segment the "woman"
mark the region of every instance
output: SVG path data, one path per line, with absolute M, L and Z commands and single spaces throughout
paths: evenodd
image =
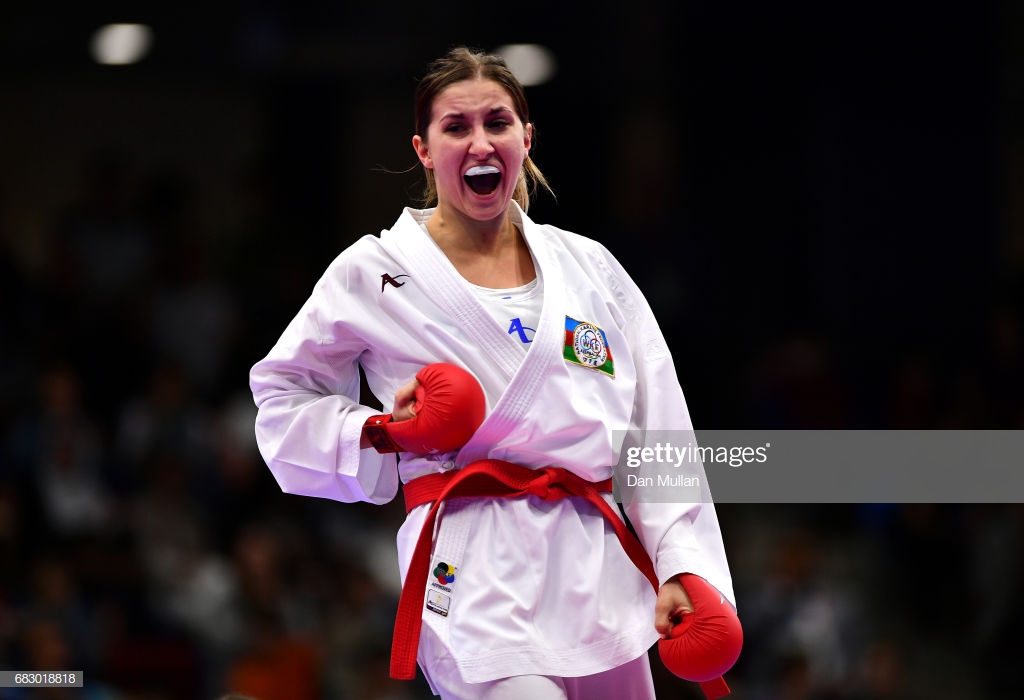
M 608 510 L 609 493 L 593 498 L 593 484 L 607 484 L 617 459 L 612 431 L 631 429 L 690 430 L 686 404 L 660 330 L 640 291 L 608 251 L 596 242 L 528 219 L 528 182 L 547 184 L 529 156 L 533 131 L 523 90 L 501 59 L 459 48 L 433 63 L 416 90 L 414 149 L 426 172 L 430 210 L 405 209 L 392 229 L 360 239 L 335 260 L 268 356 L 252 369 L 251 384 L 258 407 L 257 434 L 262 453 L 284 491 L 347 501 L 389 502 L 403 483 L 450 477 L 485 463 L 536 470 L 557 465 L 560 480 L 590 493 L 590 498 L 532 490 L 517 497 L 455 497 L 438 509 L 428 501 L 413 506 L 398 535 L 401 570 L 414 615 L 400 620 L 395 633 L 414 627 L 412 649 L 434 692 L 445 698 L 654 697 L 646 651 L 693 607 L 678 576 L 696 573 L 734 603 L 731 580 L 716 515 L 708 493 L 701 503 L 631 503 L 626 510 L 654 566 L 644 576 L 616 534 L 622 520 Z M 487 415 L 461 448 L 427 452 L 378 453 L 362 429 L 376 412 L 358 403 L 360 365 L 375 396 L 392 397 L 391 424 L 416 419 L 417 373 L 436 362 L 467 369 L 483 389 Z M 410 567 L 423 526 L 432 582 L 421 605 L 423 566 Z M 443 515 L 431 546 L 435 516 Z

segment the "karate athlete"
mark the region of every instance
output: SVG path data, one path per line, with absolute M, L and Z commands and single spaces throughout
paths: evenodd
M 392 656 L 392 676 L 411 679 L 417 660 L 434 692 L 444 698 L 654 698 L 647 651 L 655 642 L 690 627 L 688 644 L 663 657 L 684 677 L 710 682 L 736 660 L 739 641 L 701 627 L 701 621 L 724 613 L 735 618 L 733 587 L 714 506 L 706 491 L 701 503 L 635 503 L 626 508 L 640 541 L 626 533 L 609 487 L 617 456 L 612 431 L 631 429 L 690 430 L 687 406 L 661 332 L 639 288 L 603 246 L 583 237 L 527 218 L 529 182 L 547 184 L 529 156 L 533 133 L 523 89 L 500 58 L 458 48 L 433 63 L 416 90 L 413 147 L 426 172 L 430 209 L 405 209 L 391 228 L 359 240 L 335 259 L 270 353 L 251 372 L 260 449 L 283 491 L 345 501 L 390 502 L 402 481 L 409 516 L 397 535 L 403 588 Z M 359 404 L 360 367 L 388 415 Z M 710 697 L 727 691 L 713 684 L 704 688 Z

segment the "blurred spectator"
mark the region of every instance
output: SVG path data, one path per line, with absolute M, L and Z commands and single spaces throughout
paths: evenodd
M 152 460 L 159 459 L 161 455 L 174 455 L 180 459 L 187 487 L 191 487 L 193 478 L 204 482 L 214 460 L 211 409 L 194 395 L 194 384 L 175 362 L 166 361 L 157 363 L 149 376 L 149 382 L 144 393 L 138 396 L 125 396 L 122 401 L 115 437 L 115 450 L 124 471 L 123 477 L 142 486 L 149 475 L 146 470 L 152 467 Z
M 1024 429 L 1024 330 L 1024 310 L 1016 300 L 1008 299 L 994 305 L 989 311 L 986 343 L 981 361 L 986 391 L 991 397 L 993 420 L 985 426 L 1006 429 Z
M 83 373 L 83 379 L 101 423 L 107 421 L 116 409 L 124 388 L 141 375 L 149 352 L 141 332 L 146 314 L 147 291 L 153 272 L 154 240 L 136 211 L 137 174 L 129 156 L 114 149 L 100 149 L 90 156 L 82 171 L 80 196 L 59 215 L 51 242 L 43 284 L 47 294 L 47 324 L 38 340 L 47 348 L 63 348 Z
M 1024 587 L 1024 504 L 1003 504 L 973 509 L 966 514 L 968 564 L 964 572 L 964 578 L 956 593 L 971 611 L 963 627 L 957 626 L 959 640 L 970 656 L 979 660 L 987 685 L 992 692 L 1007 697 L 1024 697 L 1024 676 L 1012 670 L 1024 654 L 1024 641 L 1019 633 L 1024 622 L 1024 601 L 1020 594 Z
M 129 298 L 143 286 L 152 272 L 153 241 L 134 208 L 136 176 L 126 154 L 113 150 L 101 150 L 92 154 L 81 175 L 81 197 L 68 207 L 59 221 L 53 251 L 59 283 L 78 304 L 96 304 Z
M 16 425 L 11 436 L 11 455 L 15 468 L 30 476 L 38 490 L 47 520 L 59 534 L 72 535 L 100 531 L 112 525 L 114 503 L 103 474 L 105 456 L 99 430 L 83 404 L 81 378 L 77 371 L 68 363 L 56 363 L 45 368 L 39 373 L 37 395 L 34 410 L 26 411 Z
M 142 213 L 158 245 L 159 261 L 155 265 L 147 323 L 152 340 L 164 363 L 179 367 L 188 382 L 200 396 L 217 399 L 223 389 L 226 353 L 231 340 L 237 332 L 238 318 L 235 298 L 222 280 L 213 275 L 208 226 L 196 215 L 194 199 L 196 195 L 191 182 L 175 171 L 162 171 L 151 178 L 143 196 Z
M 81 675 L 81 663 L 76 659 L 61 624 L 44 616 L 30 619 L 24 627 L 22 634 L 22 647 L 25 655 L 20 660 L 19 669 L 39 669 L 68 671 L 73 670 Z M 106 685 L 98 680 L 90 679 L 88 683 L 83 680 L 81 688 L 21 688 L 5 690 L 3 697 L 12 700 L 119 700 L 119 696 L 112 693 Z
M 189 496 L 187 468 L 180 456 L 167 452 L 156 452 L 146 466 L 149 479 L 133 500 L 132 525 L 140 558 L 147 573 L 153 607 L 175 625 L 187 631 L 210 652 L 227 653 L 240 643 L 241 630 L 236 608 L 236 574 L 223 555 L 212 549 L 204 510 Z
M 827 429 L 838 430 L 852 427 L 853 414 L 852 397 L 836 362 L 834 349 L 824 335 L 807 333 L 784 337 L 764 348 L 752 377 L 753 390 L 750 396 L 753 409 L 752 423 L 760 428 L 793 429 Z
M 319 677 L 322 669 L 315 649 L 308 641 L 286 634 L 271 613 L 257 613 L 251 616 L 251 626 L 245 651 L 235 660 L 229 671 L 226 683 L 233 691 L 251 695 L 262 700 L 317 700 L 321 697 Z
M 886 639 L 877 642 L 869 646 L 863 655 L 860 666 L 852 677 L 853 691 L 850 696 L 857 700 L 903 700 L 912 696 L 908 687 L 908 672 L 905 652 L 892 640 Z
M 923 353 L 910 353 L 894 362 L 885 405 L 881 410 L 883 424 L 886 428 L 908 430 L 922 430 L 935 429 L 937 422 L 938 400 L 937 394 L 939 381 L 932 360 Z
M 0 440 L 4 439 L 7 426 L 15 420 L 21 407 L 20 403 L 31 391 L 30 385 L 34 379 L 33 350 L 30 342 L 39 322 L 41 301 L 34 285 L 31 281 L 25 263 L 16 252 L 16 232 L 8 216 L 8 205 L 7 194 L 0 185 L 0 380 Z
M 852 585 L 835 576 L 834 565 L 830 565 L 823 543 L 809 533 L 791 530 L 781 533 L 768 554 L 766 576 L 755 589 L 744 591 L 746 601 L 740 611 L 745 633 L 744 665 L 745 677 L 757 680 L 749 687 L 750 697 L 771 699 L 773 686 L 783 690 L 778 697 L 809 698 L 824 697 L 841 692 L 849 677 L 870 623 L 864 601 Z

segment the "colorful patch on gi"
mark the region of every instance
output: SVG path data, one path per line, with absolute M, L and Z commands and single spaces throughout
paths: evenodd
M 433 570 L 433 575 L 441 585 L 451 585 L 455 580 L 455 576 L 456 568 L 444 562 L 439 562 Z
M 443 616 L 448 617 L 453 591 L 452 586 L 455 582 L 457 568 L 440 560 L 431 571 L 431 578 L 429 579 L 425 598 L 425 605 L 426 609 Z
M 565 323 L 565 344 L 563 350 L 563 356 L 566 361 L 596 370 L 614 377 L 614 367 L 611 349 L 604 331 L 596 325 L 566 316 Z

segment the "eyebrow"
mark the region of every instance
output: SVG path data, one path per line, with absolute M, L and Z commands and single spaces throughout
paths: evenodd
M 508 107 L 503 106 L 499 107 L 494 107 L 488 111 L 487 116 L 504 113 L 514 114 L 514 111 Z M 465 118 L 465 114 L 460 112 L 456 113 L 452 111 L 441 116 L 438 120 L 451 119 L 458 119 Z

